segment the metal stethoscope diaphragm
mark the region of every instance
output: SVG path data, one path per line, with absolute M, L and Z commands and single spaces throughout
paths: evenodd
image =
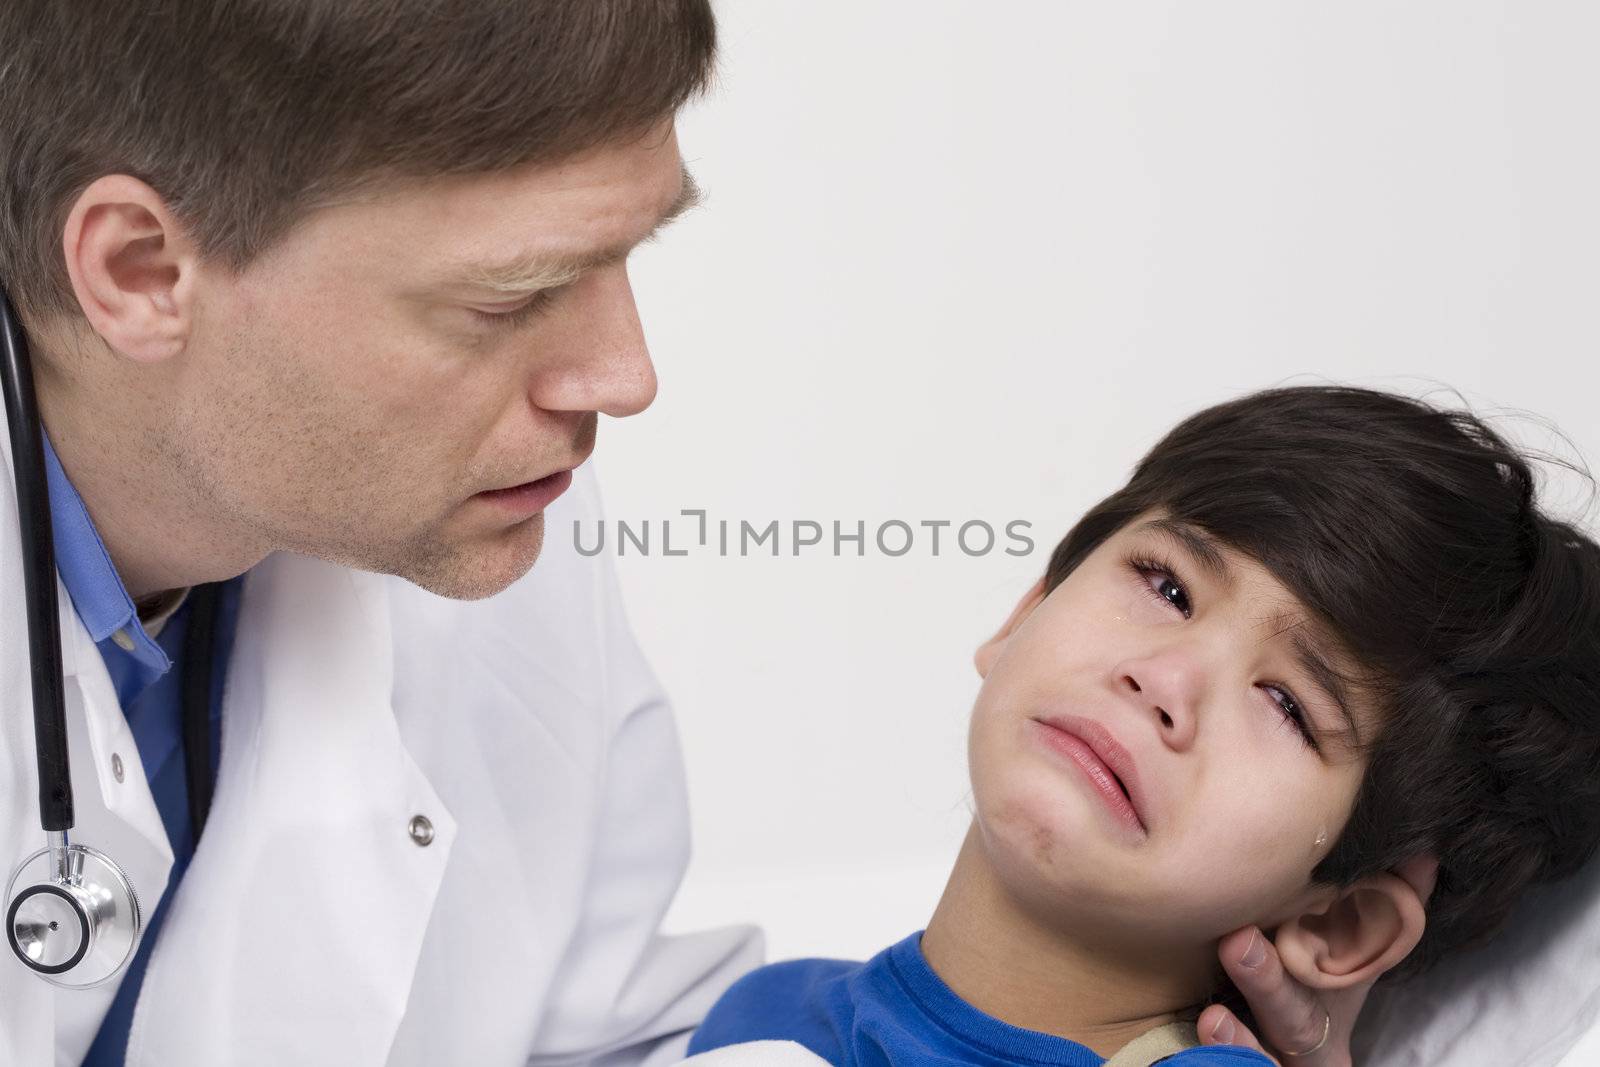
M 25 859 L 7 887 L 6 933 L 13 952 L 28 967 L 50 983 L 70 988 L 92 988 L 117 974 L 132 957 L 142 932 L 143 918 L 136 892 L 125 873 L 109 857 L 87 846 L 69 843 L 63 833 L 51 835 L 50 845 Z

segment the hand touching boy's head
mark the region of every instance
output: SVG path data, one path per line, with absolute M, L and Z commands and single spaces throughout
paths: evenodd
M 1528 884 L 1574 872 L 1600 843 L 1600 551 L 1588 537 L 1538 511 L 1529 463 L 1478 419 L 1395 395 L 1340 386 L 1269 390 L 1203 411 L 1174 428 L 1139 464 L 1127 486 L 1088 512 L 1055 549 L 1045 575 L 975 658 L 984 680 L 971 722 L 970 759 L 981 851 L 1014 900 L 1082 946 L 1124 958 L 1137 952 L 1192 974 L 1215 974 L 1215 940 L 1248 922 L 1270 930 L 1285 965 L 1306 985 L 1328 989 L 1425 969 L 1442 954 L 1492 935 Z M 1441 858 L 1437 887 L 1426 909 L 1392 867 L 1422 852 Z

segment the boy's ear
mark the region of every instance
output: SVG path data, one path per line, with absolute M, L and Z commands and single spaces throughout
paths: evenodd
M 1284 967 L 1301 983 L 1314 989 L 1339 990 L 1373 980 L 1403 960 L 1421 939 L 1425 926 L 1425 907 L 1415 888 L 1401 877 L 1385 872 L 1367 877 L 1342 890 L 1331 890 L 1320 906 L 1281 923 L 1273 941 Z
M 973 658 L 980 677 L 986 677 L 992 664 L 998 657 L 1006 641 L 1020 624 L 1045 596 L 1045 578 L 1041 577 L 1038 582 L 1025 593 L 998 632 L 978 648 Z

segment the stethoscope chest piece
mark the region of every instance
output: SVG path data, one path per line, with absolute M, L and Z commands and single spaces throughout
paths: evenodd
M 4 899 L 10 902 L 4 918 L 7 941 L 21 962 L 48 982 L 66 988 L 89 988 L 116 974 L 135 951 L 143 926 L 138 899 L 125 873 L 105 855 L 84 845 L 70 844 L 62 848 L 45 848 L 28 857 L 13 876 Z

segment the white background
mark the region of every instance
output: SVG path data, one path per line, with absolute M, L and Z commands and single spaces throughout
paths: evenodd
M 1600 457 L 1594 407 L 1600 327 L 1600 163 L 1594 133 L 1600 5 L 1527 2 L 1146 3 L 727 0 L 720 4 L 723 73 L 716 94 L 683 116 L 681 146 L 709 200 L 635 258 L 634 280 L 662 385 L 654 407 L 632 420 L 603 420 L 596 462 L 610 515 L 653 527 L 651 553 L 616 559 L 636 633 L 678 708 L 690 779 L 697 851 L 668 928 L 754 921 L 768 929 L 770 956 L 866 956 L 926 923 L 968 819 L 964 724 L 979 683 L 970 656 L 1042 570 L 1050 548 L 1083 510 L 1121 485 L 1135 460 L 1175 421 L 1209 404 L 1272 384 L 1332 380 L 1421 393 L 1452 386 L 1478 411 L 1527 410 L 1555 423 L 1585 457 Z M 682 508 L 706 508 L 710 521 L 867 523 L 867 557 L 833 556 L 831 540 L 795 555 L 725 556 L 694 546 Z M 965 556 L 945 537 L 935 557 L 925 533 L 898 559 L 878 552 L 870 532 L 888 520 L 1031 521 L 1034 554 Z M 1534 421 L 1499 425 L 1537 447 L 1572 451 Z M 1556 480 L 1555 509 L 1571 516 L 1586 503 L 1572 482 Z M 674 559 L 660 555 L 661 520 L 673 523 Z

